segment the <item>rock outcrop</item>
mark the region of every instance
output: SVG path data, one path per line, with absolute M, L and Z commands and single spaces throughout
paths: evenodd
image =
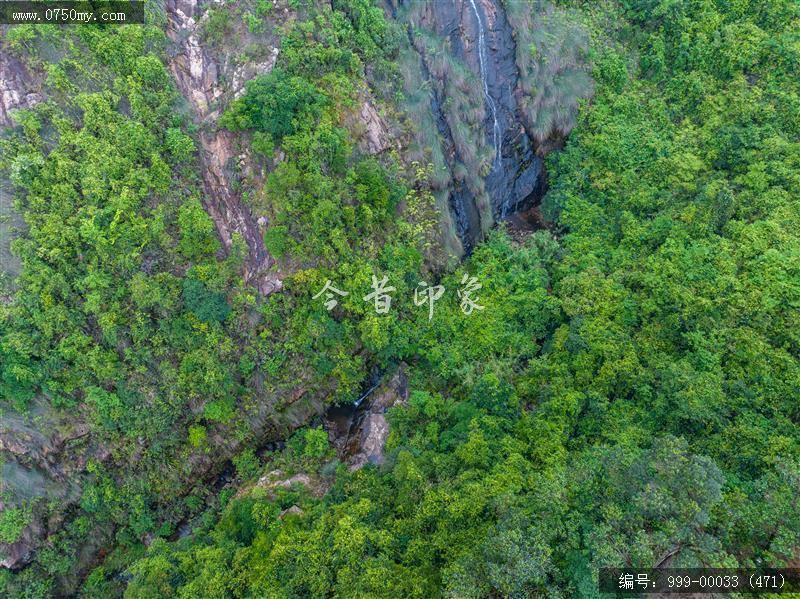
M 245 487 L 239 490 L 236 496 L 237 498 L 252 492 L 253 488 L 265 490 L 267 495 L 274 498 L 276 491 L 281 488 L 288 489 L 294 486 L 299 486 L 304 487 L 310 491 L 313 496 L 321 497 L 328 491 L 328 484 L 324 480 L 317 476 L 311 476 L 304 472 L 300 472 L 288 477 L 281 469 L 276 469 L 268 472 L 260 477 L 253 487 Z
M 368 463 L 381 464 L 384 460 L 383 450 L 390 431 L 390 427 L 385 415 L 390 408 L 401 405 L 406 405 L 408 400 L 408 383 L 404 368 L 402 365 L 393 376 L 379 387 L 369 405 L 369 410 L 364 419 L 354 432 L 354 437 L 358 451 L 350 459 L 350 469 L 356 469 Z
M 408 400 L 408 382 L 405 370 L 405 365 L 401 365 L 392 376 L 383 378 L 375 387 L 373 391 L 368 393 L 357 406 L 337 406 L 329 410 L 325 422 L 331 444 L 336 448 L 339 458 L 348 463 L 351 470 L 357 469 L 368 463 L 381 464 L 384 460 L 383 450 L 390 431 L 390 427 L 385 414 L 392 407 L 406 404 Z
M 0 126 L 11 126 L 10 112 L 16 109 L 31 108 L 41 101 L 42 97 L 39 88 L 41 81 L 41 77 L 31 72 L 20 59 L 5 47 L 5 42 L 0 37 Z
M 360 115 L 360 119 L 363 124 L 365 129 L 364 134 L 361 139 L 361 149 L 370 154 L 378 154 L 384 152 L 392 147 L 388 129 L 385 123 L 378 113 L 371 99 L 367 97 L 362 104 Z
M 259 478 L 256 486 L 264 489 L 289 488 L 293 485 L 311 486 L 311 479 L 306 473 L 299 473 L 289 477 L 284 477 L 284 473 L 280 470 L 273 470 Z
M 245 82 L 253 77 L 271 71 L 279 54 L 276 47 L 271 50 L 266 61 L 235 67 L 217 64 L 213 56 L 201 41 L 201 26 L 208 13 L 202 12 L 196 0 L 167 0 L 165 5 L 168 18 L 168 34 L 177 47 L 177 52 L 170 61 L 170 68 L 181 92 L 191 106 L 194 120 L 199 127 L 200 157 L 205 190 L 203 201 L 205 208 L 214 221 L 220 238 L 228 251 L 232 247 L 234 235 L 241 235 L 248 249 L 244 267 L 245 280 L 256 286 L 264 296 L 282 289 L 281 277 L 270 269 L 276 263 L 266 249 L 259 224 L 233 187 L 231 170 L 237 158 L 234 134 L 216 127 L 216 121 L 225 102 L 241 95 Z M 226 70 L 227 86 L 221 83 L 221 70 Z
M 284 519 L 285 517 L 290 516 L 301 517 L 304 513 L 304 511 L 296 505 L 293 505 L 288 508 L 280 512 L 279 517 L 280 519 Z
M 55 502 L 61 505 L 69 505 L 80 497 L 83 471 L 89 458 L 101 461 L 106 457 L 102 448 L 93 445 L 86 425 L 63 414 L 57 414 L 46 407 L 43 402 L 37 400 L 27 415 L 5 409 L 0 426 L 0 472 L 0 510 L 19 508 L 30 510 L 30 520 L 14 543 L 0 544 L 0 567 L 18 568 L 26 564 L 47 535 L 57 530 L 62 522 L 61 512 L 43 509 L 47 503 Z
M 8 47 L 3 37 L 5 29 L 0 25 L 0 128 L 12 126 L 11 113 L 17 109 L 31 108 L 43 100 L 40 90 L 42 73 L 32 72 Z M 0 303 L 8 303 L 10 299 L 11 284 L 18 273 L 20 264 L 18 258 L 10 252 L 10 244 L 18 229 L 22 229 L 24 225 L 21 216 L 13 209 L 12 192 L 10 182 L 0 179 Z

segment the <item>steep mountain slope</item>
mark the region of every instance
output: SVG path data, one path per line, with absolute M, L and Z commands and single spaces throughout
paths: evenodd
M 150 2 L 147 27 L 15 27 L 2 30 L 3 139 L 0 166 L 24 225 L 14 247 L 20 273 L 0 307 L 0 594 L 11 596 L 467 596 L 595 596 L 597 568 L 606 565 L 782 565 L 800 557 L 798 382 L 800 131 L 798 8 L 789 0 L 742 7 L 710 1 L 601 3 L 479 0 L 440 2 L 265 0 L 226 2 Z M 513 213 L 541 202 L 551 228 L 505 235 L 503 221 L 542 223 Z M 383 315 L 369 295 L 385 275 L 392 306 Z

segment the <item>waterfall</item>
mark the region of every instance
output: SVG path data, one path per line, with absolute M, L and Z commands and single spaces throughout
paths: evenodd
M 498 123 L 496 106 L 494 100 L 490 95 L 486 74 L 486 55 L 484 31 L 484 26 L 476 4 L 474 0 L 470 0 L 478 25 L 478 55 L 483 92 L 493 121 L 492 135 L 495 154 L 492 166 L 493 170 L 497 167 L 501 157 L 501 148 L 502 140 L 499 123 Z

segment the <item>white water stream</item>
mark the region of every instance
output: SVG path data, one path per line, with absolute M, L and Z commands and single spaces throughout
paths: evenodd
M 501 147 L 502 141 L 499 122 L 498 124 L 496 105 L 493 98 L 490 96 L 486 74 L 486 65 L 487 61 L 486 56 L 484 28 L 483 22 L 475 2 L 475 0 L 470 0 L 478 25 L 478 53 L 480 69 L 480 73 L 484 95 L 493 121 L 492 136 L 495 155 L 492 167 L 494 171 L 500 162 L 501 156 Z

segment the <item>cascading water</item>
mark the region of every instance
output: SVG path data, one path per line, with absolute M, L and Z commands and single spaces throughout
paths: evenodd
M 435 149 L 450 177 L 445 187 L 436 191 L 441 205 L 450 204 L 448 239 L 456 232 L 465 252 L 469 253 L 495 223 L 507 219 L 521 209 L 538 201 L 544 190 L 544 174 L 542 158 L 536 154 L 536 146 L 524 127 L 524 115 L 518 103 L 522 96 L 514 31 L 503 8 L 508 0 L 383 0 L 396 8 L 392 15 L 407 26 L 409 44 L 420 56 L 421 80 L 430 84 L 430 111 L 438 136 L 421 136 L 420 146 Z M 435 75 L 436 54 L 440 51 L 448 52 L 460 68 L 471 69 L 480 79 L 485 117 L 468 136 L 456 128 L 464 123 L 462 115 L 451 114 L 450 93 L 445 76 Z M 458 169 L 463 165 L 475 166 L 474 155 L 462 155 L 460 145 L 468 140 L 474 143 L 485 138 L 487 144 L 493 144 L 489 172 L 469 172 L 466 177 Z M 424 89 L 413 76 L 408 82 L 415 89 Z M 419 4 L 427 6 L 425 10 L 418 10 Z
M 493 122 L 492 134 L 493 138 L 494 158 L 492 168 L 497 168 L 501 158 L 501 151 L 502 139 L 499 122 L 497 116 L 497 111 L 494 99 L 490 96 L 486 73 L 486 62 L 487 64 L 485 44 L 484 25 L 476 4 L 474 0 L 470 0 L 478 25 L 478 54 L 481 78 L 483 91 Z

